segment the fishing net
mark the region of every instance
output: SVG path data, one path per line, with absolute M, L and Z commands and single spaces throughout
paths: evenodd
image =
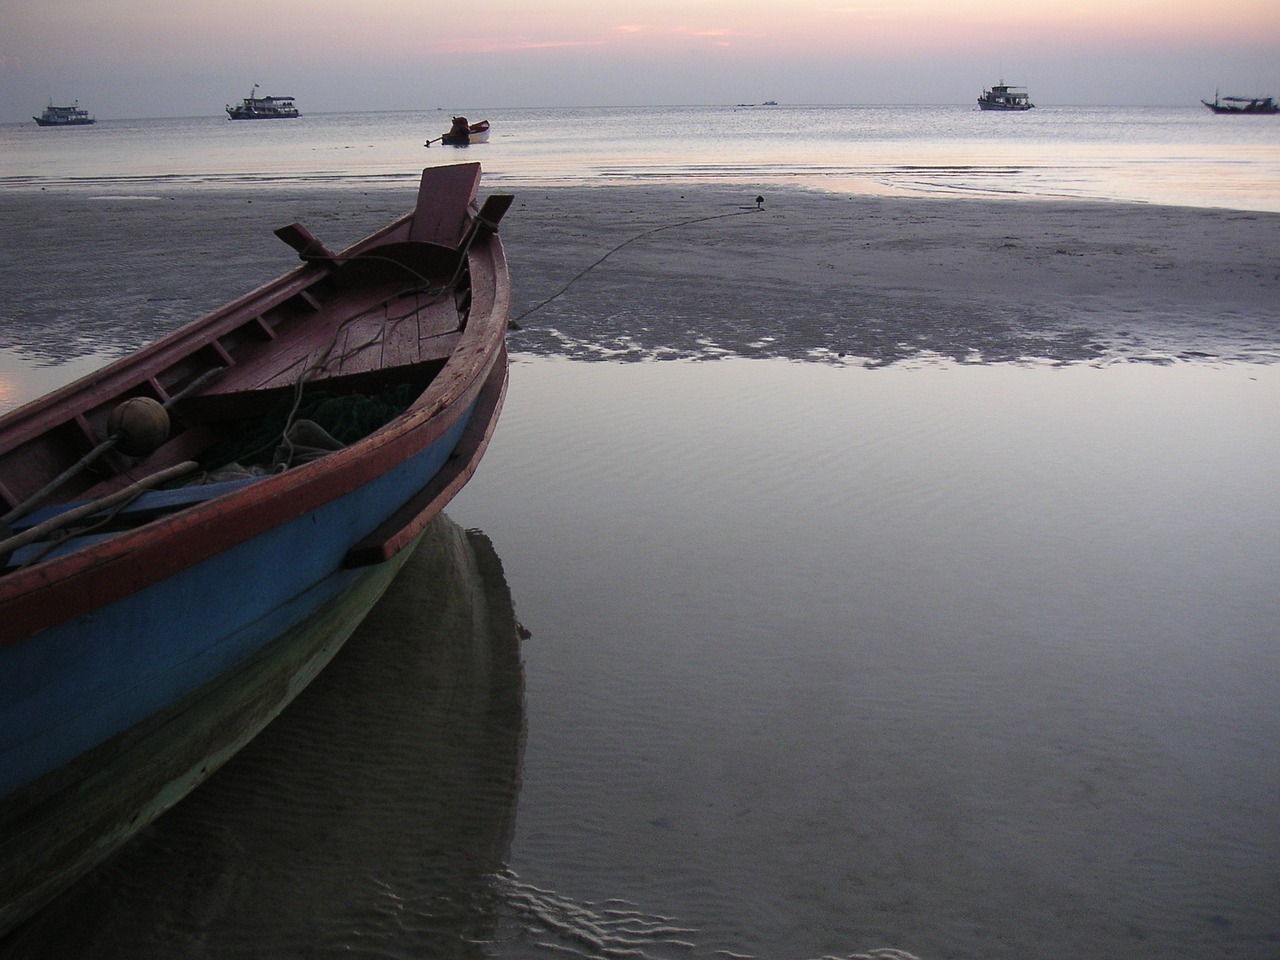
M 277 468 L 305 462 L 367 436 L 407 410 L 421 389 L 410 384 L 402 384 L 380 395 L 336 394 L 319 391 L 305 395 L 296 405 L 293 397 L 282 398 L 264 417 L 238 421 L 227 426 L 224 439 L 215 444 L 202 458 L 201 465 L 206 472 L 225 472 L 224 468 L 235 464 L 254 472 L 253 468 Z

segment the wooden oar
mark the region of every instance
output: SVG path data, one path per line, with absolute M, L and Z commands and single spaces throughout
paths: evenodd
M 142 479 L 122 490 L 97 500 L 89 502 L 60 514 L 0 542 L 0 556 L 5 556 L 12 550 L 43 539 L 51 533 L 76 521 L 127 501 L 151 488 L 197 469 L 200 465 L 194 461 L 186 461 Z

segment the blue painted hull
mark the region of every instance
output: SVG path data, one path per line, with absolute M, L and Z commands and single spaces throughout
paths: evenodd
M 405 551 L 383 564 L 344 575 L 342 589 L 280 635 L 217 676 L 6 799 L 0 806 L 6 833 L 0 843 L 0 859 L 7 867 L 0 879 L 0 930 L 7 930 L 54 897 L 202 782 L 266 726 L 329 662 L 379 598 L 412 551 Z
M 0 811 L 0 937 L 188 793 L 257 734 L 320 672 L 366 615 L 410 555 L 418 537 L 381 564 L 349 567 L 350 548 L 415 494 L 475 467 L 500 409 L 506 382 L 505 362 L 495 370 L 479 400 L 434 443 L 392 471 L 328 504 L 90 614 L 0 650 L 0 773 L 6 787 Z
M 396 469 L 334 501 L 143 590 L 0 651 L 0 796 L 6 796 L 208 683 L 342 594 L 356 579 L 356 571 L 342 569 L 346 551 L 437 474 L 458 442 L 468 418 L 460 418 L 441 439 Z
M 472 475 L 496 426 L 507 387 L 506 327 L 510 291 L 496 225 L 511 198 L 493 198 L 472 217 L 479 165 L 455 165 L 425 170 L 416 210 L 341 254 L 329 253 L 298 224 L 276 232 L 302 256 L 304 266 L 119 362 L 0 419 L 0 937 L 184 795 L 263 728 L 326 664 L 385 589 L 425 528 Z M 407 399 L 346 443 L 246 481 L 143 492 L 139 482 L 194 470 L 201 452 L 215 459 L 219 440 L 242 438 L 246 415 L 258 422 L 279 394 L 299 400 L 311 389 L 365 398 L 393 388 Z M 117 411 L 147 399 L 176 408 L 173 429 L 144 451 L 120 445 Z

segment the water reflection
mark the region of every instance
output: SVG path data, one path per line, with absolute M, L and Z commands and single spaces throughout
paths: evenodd
M 454 510 L 486 521 L 539 642 L 526 646 L 530 730 L 512 868 L 580 905 L 620 897 L 676 920 L 693 952 L 646 948 L 645 955 L 809 959 L 893 946 L 919 957 L 1250 957 L 1280 929 L 1275 892 L 1280 843 L 1274 817 L 1280 713 L 1277 468 L 1280 463 L 1280 367 L 1123 364 L 1046 370 L 1004 365 L 866 370 L 783 362 L 589 364 L 517 356 L 501 431 Z
M 487 537 L 439 517 L 380 603 L 330 666 L 281 717 L 211 780 L 0 947 L 3 957 L 232 957 L 349 955 L 352 950 L 420 957 L 481 957 L 509 878 L 502 872 L 514 828 L 525 734 L 524 683 L 518 626 L 500 561 Z

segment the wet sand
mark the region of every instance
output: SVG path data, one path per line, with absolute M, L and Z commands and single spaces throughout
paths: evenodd
M 729 190 L 523 190 L 503 227 L 514 284 L 514 350 L 579 357 L 808 357 L 831 363 L 587 364 L 520 358 L 495 444 L 449 515 L 490 537 L 521 624 L 523 673 L 488 726 L 439 665 L 466 680 L 471 644 L 405 672 L 399 640 L 429 642 L 433 620 L 414 619 L 418 582 L 379 616 L 282 722 L 1 955 L 60 958 L 89 940 L 103 956 L 123 942 L 134 956 L 314 956 L 356 952 L 511 957 L 635 952 L 706 957 L 1258 957 L 1276 942 L 1276 653 L 1275 368 L 1217 360 L 1275 361 L 1280 215 L 1126 205 L 895 200 L 770 190 L 763 207 Z M 269 190 L 110 199 L 72 193 L 1 195 L 0 389 L 6 357 L 21 363 L 122 351 L 279 274 L 294 257 L 269 231 L 297 219 L 338 249 L 408 208 L 410 193 Z M 931 356 L 1020 364 L 911 368 Z M 455 574 L 422 568 L 427 583 Z
M 961 361 L 1095 361 L 1115 358 L 1276 360 L 1274 328 L 1280 301 L 1280 214 L 1125 204 L 961 201 L 840 196 L 795 189 L 771 190 L 759 207 L 750 191 L 725 188 L 612 187 L 520 190 L 502 228 L 514 281 L 512 349 L 584 357 L 706 357 L 726 354 L 853 359 L 875 365 L 938 355 Z M 6 291 L 0 345 L 38 363 L 132 348 L 272 278 L 297 261 L 270 231 L 297 219 L 335 250 L 353 242 L 412 206 L 412 191 L 272 188 L 97 196 L 87 191 L 11 192 L 0 196 L 0 283 Z

